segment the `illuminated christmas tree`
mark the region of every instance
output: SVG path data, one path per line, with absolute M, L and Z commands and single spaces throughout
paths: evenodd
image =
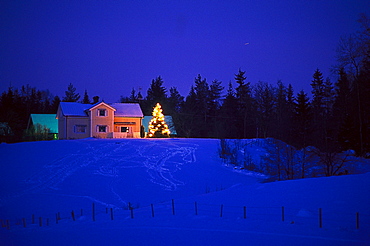
M 149 123 L 149 128 L 148 137 L 163 138 L 169 137 L 170 133 L 168 126 L 165 122 L 163 113 L 162 112 L 161 105 L 158 103 L 157 103 L 153 110 L 152 114 L 153 116 L 150 122 Z

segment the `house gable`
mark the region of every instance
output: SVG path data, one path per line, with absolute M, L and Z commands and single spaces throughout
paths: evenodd
M 90 132 L 92 137 L 103 138 L 107 138 L 109 137 L 109 133 L 114 131 L 114 112 L 117 110 L 104 102 L 101 102 L 94 105 L 88 109 L 91 126 Z

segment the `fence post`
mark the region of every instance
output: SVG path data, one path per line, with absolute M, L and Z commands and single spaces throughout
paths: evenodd
M 95 205 L 96 204 L 92 203 L 92 220 L 95 221 Z
M 224 216 L 223 215 L 223 204 L 221 204 L 220 211 L 220 217 Z
M 198 211 L 197 202 L 195 202 L 195 215 L 198 215 Z
M 32 214 L 32 224 L 35 224 L 35 216 L 36 215 Z
M 134 210 L 131 206 L 130 208 L 130 212 L 132 220 L 134 218 L 134 214 L 133 210 Z
M 26 220 L 27 219 L 23 218 L 22 217 L 23 227 L 26 228 Z
M 154 205 L 152 203 L 151 205 L 152 217 L 154 217 Z
M 10 229 L 10 224 L 9 220 L 6 220 L 6 227 L 9 231 Z
M 244 219 L 246 219 L 247 215 L 246 206 L 244 206 Z
M 360 224 L 359 226 L 360 223 L 359 218 L 360 220 L 359 216 L 359 212 L 356 212 L 356 229 L 359 229 Z
M 113 212 L 113 208 L 110 208 L 111 218 L 112 221 L 114 219 Z
M 175 210 L 174 203 L 174 199 L 172 199 L 172 214 L 175 215 Z
M 39 217 L 39 226 L 42 227 L 42 217 Z
M 319 208 L 319 227 L 322 228 L 322 208 Z
M 71 214 L 73 222 L 74 220 L 75 222 L 75 214 L 73 210 L 72 210 Z
M 285 209 L 283 205 L 282 207 L 282 220 L 284 223 L 285 219 Z

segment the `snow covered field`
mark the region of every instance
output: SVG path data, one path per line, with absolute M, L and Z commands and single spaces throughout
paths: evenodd
M 0 228 L 0 245 L 370 245 L 370 173 L 324 178 L 318 178 L 268 183 L 261 183 L 264 175 L 235 169 L 223 165 L 218 156 L 219 141 L 210 139 L 130 139 L 110 140 L 87 139 L 8 144 L 0 144 L 0 219 L 4 227 Z M 255 146 L 255 158 L 264 153 L 263 148 Z M 322 212 L 322 228 L 320 228 L 319 208 Z M 92 203 L 95 209 L 95 222 L 92 216 Z M 61 220 L 55 220 L 58 212 Z M 8 220 L 11 228 L 5 228 Z M 74 210 L 75 222 L 71 217 Z M 32 214 L 35 219 L 32 225 Z M 135 209 L 129 210 L 129 205 Z

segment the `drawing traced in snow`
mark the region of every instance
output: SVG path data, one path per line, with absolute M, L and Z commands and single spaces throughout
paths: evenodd
M 196 144 L 183 143 L 175 142 L 169 146 L 161 147 L 163 141 L 157 140 L 149 140 L 129 141 L 104 141 L 100 144 L 91 144 L 87 140 L 76 153 L 67 155 L 62 158 L 53 160 L 46 164 L 41 171 L 26 179 L 25 183 L 31 186 L 22 193 L 29 192 L 46 192 L 51 189 L 57 191 L 62 189 L 63 183 L 66 179 L 71 178 L 78 172 L 84 172 L 110 179 L 107 192 L 111 192 L 119 202 L 125 204 L 127 203 L 122 195 L 118 192 L 119 182 L 123 180 L 126 172 L 132 168 L 142 168 L 146 171 L 147 175 L 146 179 L 165 190 L 174 191 L 180 185 L 185 183 L 174 176 L 177 171 L 181 170 L 182 166 L 196 161 L 195 152 L 197 148 Z M 86 197 L 86 194 L 80 194 L 81 197 Z

